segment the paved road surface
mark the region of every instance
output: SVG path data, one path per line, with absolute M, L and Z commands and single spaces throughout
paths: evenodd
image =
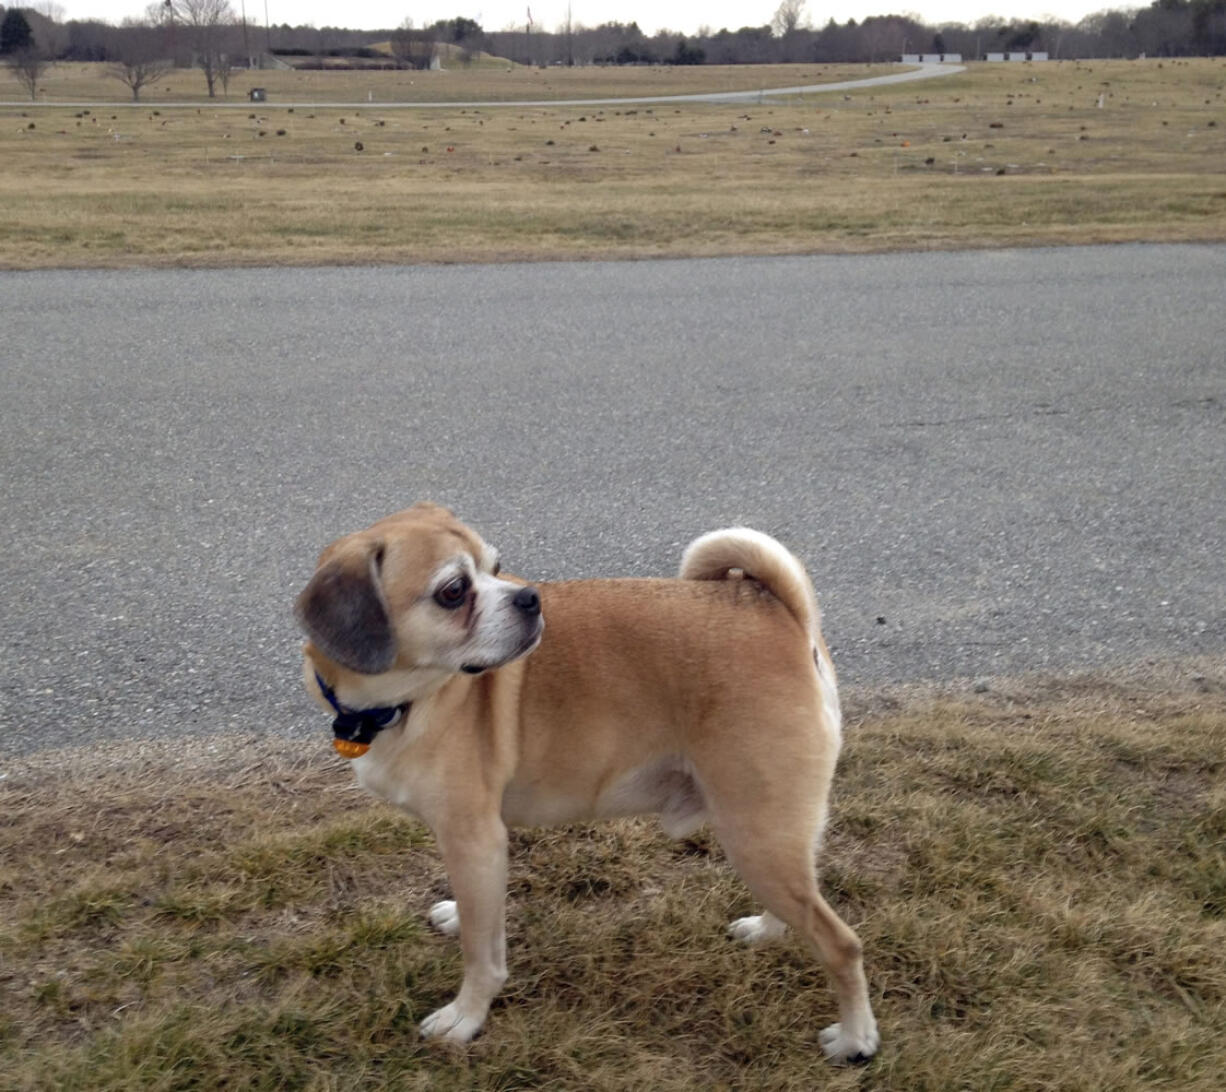
M 448 501 L 501 547 L 508 567 L 534 578 L 671 573 L 687 540 L 710 528 L 742 521 L 780 535 L 814 572 L 841 676 L 851 685 L 1109 665 L 1226 648 L 1226 246 L 1133 246 L 892 256 L 311 270 L 0 274 L 0 467 L 6 541 L 0 569 L 4 637 L 0 729 L 8 754 L 123 738 L 236 730 L 318 734 L 327 727 L 300 694 L 290 604 L 324 542 L 419 497 Z

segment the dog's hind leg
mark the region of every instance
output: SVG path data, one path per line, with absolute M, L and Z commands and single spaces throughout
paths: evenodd
M 860 940 L 823 899 L 817 888 L 812 837 L 790 835 L 772 824 L 771 816 L 760 809 L 751 818 L 739 814 L 734 822 L 725 814 L 714 821 L 715 831 L 733 865 L 757 899 L 767 908 L 763 915 L 733 923 L 734 936 L 740 924 L 743 940 L 773 939 L 789 926 L 808 942 L 828 971 L 837 997 L 841 1021 L 820 1032 L 819 1041 L 829 1060 L 838 1063 L 867 1061 L 876 1051 L 880 1039 L 869 1000 Z

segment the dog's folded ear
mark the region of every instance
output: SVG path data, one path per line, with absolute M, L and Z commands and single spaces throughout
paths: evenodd
M 327 561 L 321 565 L 295 603 L 295 613 L 306 634 L 327 656 L 351 670 L 365 674 L 377 674 L 390 668 L 396 659 L 396 646 L 388 611 L 378 584 L 377 549 L 351 552 Z

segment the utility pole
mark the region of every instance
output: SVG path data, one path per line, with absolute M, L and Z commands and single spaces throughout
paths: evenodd
M 240 0 L 240 13 L 242 29 L 244 52 L 247 59 L 247 64 L 249 71 L 253 66 L 253 58 L 251 53 L 248 32 L 248 26 L 245 13 L 245 0 Z
M 167 24 L 167 32 L 169 52 L 171 57 L 177 62 L 177 58 L 175 34 L 175 13 L 172 0 L 164 0 L 163 9 Z

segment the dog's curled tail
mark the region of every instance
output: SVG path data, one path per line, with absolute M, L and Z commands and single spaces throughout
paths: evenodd
M 820 614 L 813 585 L 804 567 L 796 557 L 774 538 L 750 528 L 736 527 L 710 532 L 693 541 L 684 552 L 680 568 L 680 577 L 684 579 L 724 580 L 732 570 L 738 570 L 765 586 L 789 611 L 803 627 L 815 649 L 820 639 Z

